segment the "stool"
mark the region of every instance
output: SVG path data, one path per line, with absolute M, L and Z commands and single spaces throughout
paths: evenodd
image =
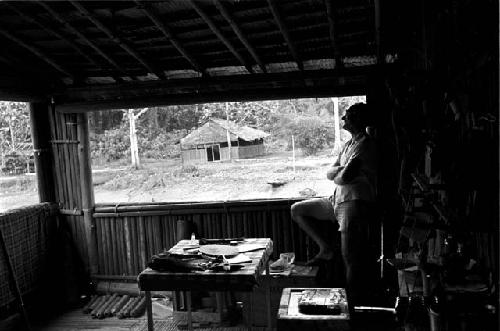
M 298 304 L 302 292 L 306 288 L 284 288 L 282 294 L 277 319 L 277 331 L 283 331 L 288 330 L 292 331 L 297 330 L 332 330 L 345 331 L 350 330 L 349 319 L 350 321 L 349 313 L 347 307 L 347 301 L 345 304 L 346 309 L 337 315 L 312 315 L 299 313 Z

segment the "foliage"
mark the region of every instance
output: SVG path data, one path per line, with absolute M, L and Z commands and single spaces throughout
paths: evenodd
M 15 152 L 12 152 L 12 153 L 5 156 L 4 165 L 1 169 L 3 173 L 10 174 L 16 174 L 20 173 L 28 171 L 27 170 L 27 163 L 26 163 L 29 158 L 19 154 Z
M 31 138 L 30 125 L 29 110 L 26 103 L 20 102 L 8 102 L 0 101 L 0 156 L 2 157 L 8 154 L 17 154 L 26 155 L 31 154 L 32 149 Z M 2 159 L 2 164 L 5 164 L 6 160 Z M 24 162 L 26 162 L 26 157 L 22 157 L 25 159 Z
M 318 152 L 327 147 L 333 146 L 334 140 L 334 134 L 332 128 L 330 128 L 320 116 L 298 116 L 292 119 L 288 119 L 283 126 L 285 132 L 294 137 L 295 144 L 302 149 L 305 155 L 314 155 Z
M 276 152 L 283 151 L 291 148 L 291 135 L 294 134 L 296 146 L 302 148 L 305 154 L 310 155 L 333 145 L 333 102 L 331 98 L 309 98 L 307 99 L 272 100 L 254 102 L 232 102 L 156 107 L 150 108 L 139 117 L 136 122 L 139 151 L 141 157 L 152 159 L 176 158 L 180 156 L 179 140 L 197 127 L 201 126 L 211 117 L 226 118 L 239 124 L 257 128 L 270 134 L 264 143 L 269 151 Z M 130 159 L 130 148 L 128 121 L 127 116 L 123 116 L 123 112 L 108 117 L 98 116 L 92 122 L 99 127 L 94 130 L 92 149 L 92 156 L 103 161 L 111 161 L 121 159 Z M 357 102 L 365 102 L 365 96 L 339 98 L 339 115 L 343 115 L 348 107 Z M 346 137 L 344 133 L 342 140 Z
M 91 137 L 91 156 L 93 160 L 97 160 L 101 162 L 108 162 L 128 157 L 129 153 L 130 143 L 128 133 L 128 128 L 123 122 L 120 127 L 113 129 L 105 130 L 103 134 L 96 134 Z
M 174 130 L 170 132 L 166 132 L 160 129 L 156 130 L 146 130 L 140 126 L 138 136 L 139 152 L 142 157 L 154 159 L 175 158 L 180 157 L 180 145 L 178 144 L 179 140 L 187 134 L 187 130 Z

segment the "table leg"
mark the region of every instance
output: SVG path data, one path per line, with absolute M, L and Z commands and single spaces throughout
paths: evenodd
M 152 305 L 151 292 L 149 291 L 145 291 L 146 307 L 147 311 L 147 315 L 148 331 L 154 331 L 154 327 L 152 313 Z
M 222 324 L 223 318 L 223 295 L 222 297 L 223 292 L 218 291 L 217 293 L 216 291 L 216 299 L 217 311 L 219 314 L 220 324 Z
M 266 289 L 265 288 L 266 292 L 267 314 L 267 322 L 268 330 L 272 330 L 272 322 L 271 301 L 271 288 L 270 290 L 271 284 L 269 263 L 269 259 L 266 263 L 266 278 L 267 282 Z
M 246 318 L 245 316 L 247 328 L 250 331 L 252 330 L 252 325 L 253 313 L 252 308 L 253 310 L 253 292 L 247 292 L 247 294 L 246 294 L 248 306 L 246 308 L 245 306 L 246 312 Z
M 192 311 L 192 310 L 191 303 L 192 305 L 191 299 L 192 299 L 191 295 L 191 291 L 186 291 L 186 298 L 187 314 L 188 326 L 188 330 L 193 330 Z

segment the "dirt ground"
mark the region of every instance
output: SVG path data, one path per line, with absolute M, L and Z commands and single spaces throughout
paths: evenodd
M 290 198 L 315 195 L 324 196 L 333 193 L 334 184 L 326 179 L 326 170 L 333 161 L 333 157 L 326 152 L 322 155 L 307 157 L 298 156 L 294 163 L 291 153 L 274 154 L 259 158 L 210 163 L 199 165 L 182 165 L 179 160 L 171 160 L 143 162 L 142 170 L 134 170 L 122 165 L 102 167 L 94 167 L 93 175 L 95 199 L 96 203 L 143 202 L 215 201 L 275 198 Z M 5 185 L 6 180 L 13 181 L 13 177 L 0 177 L 2 188 L 0 192 L 0 212 L 10 209 L 38 202 L 35 176 L 29 175 L 30 179 L 16 179 L 21 182 L 11 186 Z

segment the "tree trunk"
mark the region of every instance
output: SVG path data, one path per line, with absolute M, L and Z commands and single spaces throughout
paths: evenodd
M 128 109 L 129 127 L 130 144 L 131 158 L 131 162 L 132 166 L 136 169 L 140 169 L 140 161 L 138 153 L 138 148 L 136 130 L 136 118 L 132 109 Z
M 229 103 L 226 102 L 225 108 L 226 112 L 226 123 L 227 129 L 226 127 L 226 132 L 228 147 L 228 158 L 231 162 L 232 159 L 231 154 L 231 142 L 229 129 L 229 107 Z
M 15 132 L 13 124 L 12 113 L 12 107 L 10 102 L 7 102 L 8 112 L 6 113 L 10 114 L 8 123 L 9 127 L 9 130 L 11 138 L 11 151 L 15 151 L 16 149 L 16 145 Z

